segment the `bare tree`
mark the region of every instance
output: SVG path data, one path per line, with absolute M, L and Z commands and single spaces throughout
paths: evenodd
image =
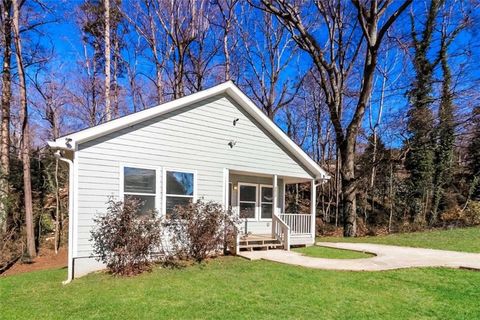
M 168 44 L 168 55 L 173 78 L 167 72 L 167 77 L 170 77 L 170 82 L 172 83 L 173 99 L 179 98 L 185 95 L 185 88 L 184 79 L 185 81 L 187 53 L 191 45 L 198 36 L 199 32 L 202 28 L 203 19 L 206 7 L 208 5 L 206 0 L 197 0 L 199 1 L 189 0 L 173 1 L 167 0 L 156 0 L 155 7 L 158 19 L 166 36 L 166 40 Z
M 207 82 L 215 72 L 218 63 L 215 63 L 215 58 L 218 58 L 218 54 L 223 43 L 219 39 L 218 30 L 212 27 L 212 23 L 216 18 L 216 11 L 217 7 L 206 6 L 201 12 L 197 13 L 202 15 L 197 18 L 197 32 L 195 38 L 190 45 L 186 48 L 185 77 L 186 81 L 185 85 L 189 92 L 197 92 L 203 90 Z
M 160 9 L 157 0 L 143 0 L 135 2 L 130 6 L 120 9 L 123 15 L 128 22 L 135 30 L 139 36 L 146 42 L 147 46 L 150 50 L 151 58 L 155 67 L 154 76 L 142 74 L 155 85 L 155 103 L 160 104 L 164 99 L 164 72 L 169 54 L 163 31 L 163 28 L 158 19 L 158 13 Z M 129 78 L 135 82 L 137 78 L 132 78 L 133 74 L 129 69 L 130 73 Z
M 2 74 L 1 125 L 0 168 L 1 166 L 0 179 L 0 226 L 5 232 L 8 227 L 9 214 L 8 199 L 10 189 L 10 184 L 9 180 L 10 172 L 10 126 L 11 90 L 11 62 L 12 30 L 12 0 L 3 0 L 1 6 L 1 18 L 3 39 L 3 63 Z
M 22 130 L 21 133 L 21 150 L 23 169 L 24 191 L 25 218 L 27 242 L 27 252 L 30 258 L 36 257 L 36 252 L 34 226 L 33 215 L 31 178 L 30 157 L 29 123 L 27 99 L 26 77 L 25 72 L 22 54 L 22 43 L 20 35 L 20 7 L 17 0 L 13 0 L 13 38 L 15 46 L 15 53 L 17 65 L 20 91 L 20 114 Z
M 378 54 L 383 38 L 392 25 L 411 3 L 413 0 L 404 0 L 396 2 L 389 0 L 372 0 L 366 1 L 352 0 L 353 8 L 345 1 L 316 1 L 306 4 L 316 8 L 315 18 L 308 17 L 298 1 L 292 2 L 284 0 L 263 0 L 259 2 L 251 1 L 256 7 L 276 16 L 279 21 L 283 24 L 299 47 L 309 54 L 318 72 L 318 81 L 325 95 L 326 102 L 329 108 L 330 116 L 336 135 L 337 145 L 340 151 L 342 180 L 344 236 L 354 236 L 356 232 L 356 200 L 357 180 L 355 174 L 355 145 L 363 117 L 371 95 Z M 346 81 L 354 64 L 361 64 L 361 70 L 360 87 L 354 103 L 351 120 L 347 122 L 341 118 L 346 96 Z M 318 37 L 304 21 L 321 21 L 321 27 L 327 34 L 326 40 L 322 37 Z M 363 47 L 365 52 L 362 60 L 359 54 Z M 361 35 L 355 34 L 357 29 L 362 31 Z
M 240 29 L 244 55 L 243 55 L 246 65 L 247 76 L 244 77 L 243 81 L 247 90 L 254 98 L 264 112 L 269 118 L 273 119 L 277 113 L 293 101 L 298 91 L 301 78 L 295 83 L 290 80 L 284 80 L 292 61 L 296 57 L 297 51 L 293 41 L 288 36 L 288 31 L 269 14 L 265 12 L 256 12 L 251 9 L 253 13 L 244 12 L 243 16 L 245 17 L 241 24 Z
M 93 52 L 90 52 L 87 42 L 85 33 L 83 31 L 82 36 L 82 47 L 83 51 L 81 56 L 78 61 L 78 72 L 74 77 L 73 85 L 67 90 L 71 103 L 76 107 L 73 111 L 82 124 L 88 126 L 94 126 L 102 122 L 105 115 L 102 106 L 102 101 L 104 92 L 100 76 L 101 74 L 101 69 L 98 63 L 97 56 L 101 50 L 96 43 L 94 43 Z M 83 24 L 82 20 L 80 20 L 79 24 Z
M 230 41 L 231 39 L 232 29 L 235 23 L 236 18 L 235 11 L 239 0 L 216 0 L 215 2 L 219 9 L 221 17 L 221 21 L 220 25 L 222 29 L 223 33 L 222 39 L 223 47 L 223 52 L 225 60 L 225 81 L 228 81 L 232 79 L 232 74 L 231 67 L 232 63 L 231 52 L 232 48 L 236 48 L 236 42 L 232 44 Z
M 106 117 L 105 115 L 106 121 L 110 121 L 112 117 L 111 104 L 111 88 L 110 90 L 111 84 L 111 56 L 110 27 L 110 0 L 103 0 L 104 4 L 104 34 L 105 56 L 105 111 Z
M 40 112 L 42 119 L 48 123 L 49 131 L 48 138 L 54 140 L 60 136 L 60 130 L 63 123 L 62 120 L 66 115 L 65 108 L 69 101 L 65 94 L 66 88 L 66 79 L 59 74 L 53 73 L 48 73 L 45 78 L 40 73 L 38 69 L 30 80 L 33 86 L 38 95 L 34 99 L 30 99 L 33 106 Z M 54 237 L 54 247 L 55 253 L 58 253 L 61 243 L 61 234 L 62 234 L 64 218 L 61 210 L 60 195 L 59 170 L 59 160 L 55 157 L 55 164 L 53 182 L 49 175 L 49 180 L 52 185 L 55 198 Z M 61 79 L 59 82 L 55 79 Z

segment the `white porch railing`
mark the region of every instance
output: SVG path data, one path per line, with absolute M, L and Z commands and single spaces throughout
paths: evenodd
M 282 220 L 288 225 L 290 229 L 290 233 L 293 235 L 309 235 L 312 233 L 311 224 L 311 214 L 288 214 L 284 213 L 279 215 L 281 220 Z
M 272 216 L 272 236 L 279 240 L 283 245 L 283 248 L 288 251 L 290 250 L 290 228 L 278 215 L 274 213 Z

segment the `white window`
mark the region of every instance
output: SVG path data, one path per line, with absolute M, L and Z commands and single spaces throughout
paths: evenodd
M 245 219 L 256 219 L 257 197 L 258 196 L 257 191 L 257 184 L 251 184 L 239 183 L 239 198 L 238 196 L 239 202 L 239 217 Z
M 157 197 L 157 183 L 156 170 L 143 168 L 124 166 L 122 171 L 123 183 L 122 187 L 123 201 L 126 202 L 130 200 L 136 200 L 140 202 L 140 212 L 143 214 L 156 209 Z
M 273 190 L 272 186 L 261 185 L 260 190 L 260 208 L 261 216 L 260 214 L 261 219 L 271 219 L 272 217 L 273 205 Z
M 165 170 L 165 178 L 164 180 L 165 184 L 164 188 L 165 200 L 165 213 L 167 216 L 171 214 L 176 205 L 185 205 L 191 202 L 195 201 L 196 191 L 195 185 L 196 181 L 196 176 L 195 172 L 184 171 L 174 170 Z

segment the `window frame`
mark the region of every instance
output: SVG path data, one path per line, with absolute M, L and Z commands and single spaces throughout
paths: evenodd
M 197 202 L 197 171 L 195 170 L 180 169 L 178 168 L 164 167 L 162 173 L 162 215 L 166 218 L 166 202 L 167 196 L 177 197 L 192 198 L 192 202 Z M 193 174 L 193 195 L 191 196 L 187 195 L 183 195 L 167 194 L 167 172 L 173 172 L 188 173 Z
M 274 190 L 273 185 L 264 184 L 260 184 L 259 187 L 259 196 L 258 200 L 259 214 L 259 221 L 270 221 L 272 220 L 275 208 L 274 203 Z M 262 201 L 262 188 L 264 188 L 264 187 L 273 189 L 272 190 L 272 198 L 273 198 L 271 202 L 266 202 Z M 272 206 L 272 217 L 270 218 L 262 218 L 262 204 L 271 204 Z
M 160 177 L 161 167 L 152 166 L 139 164 L 129 163 L 120 163 L 119 168 L 120 168 L 119 183 L 119 198 L 124 204 L 125 199 L 125 195 L 153 196 L 155 197 L 155 210 L 160 213 L 160 204 L 161 206 L 160 199 Z M 147 193 L 124 192 L 124 184 L 125 180 L 124 175 L 125 168 L 142 169 L 147 170 L 151 170 L 155 171 L 155 194 Z
M 237 199 L 237 207 L 238 215 L 240 216 L 241 211 L 240 210 L 240 206 L 241 202 L 246 203 L 254 203 L 255 205 L 255 217 L 253 218 L 247 218 L 246 217 L 247 221 L 258 221 L 258 217 L 259 207 L 258 208 L 259 202 L 259 185 L 255 183 L 238 182 Z M 255 201 L 241 201 L 240 198 L 240 194 L 241 186 L 251 186 L 255 187 Z M 246 219 L 245 218 L 241 218 L 244 219 Z

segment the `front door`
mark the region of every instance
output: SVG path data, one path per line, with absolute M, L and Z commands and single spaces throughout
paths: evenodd
M 259 202 L 260 200 L 259 207 L 260 211 L 259 216 L 260 216 L 260 220 L 269 220 L 272 218 L 273 206 L 273 190 L 272 186 L 268 185 L 260 185 L 260 195 Z
M 238 205 L 239 207 L 239 217 L 243 219 L 250 220 L 257 220 L 258 204 L 258 192 L 257 185 L 255 184 L 239 183 Z
M 240 218 L 253 221 L 271 220 L 273 209 L 273 189 L 271 185 L 267 185 L 246 183 L 239 183 L 238 200 L 239 214 Z

